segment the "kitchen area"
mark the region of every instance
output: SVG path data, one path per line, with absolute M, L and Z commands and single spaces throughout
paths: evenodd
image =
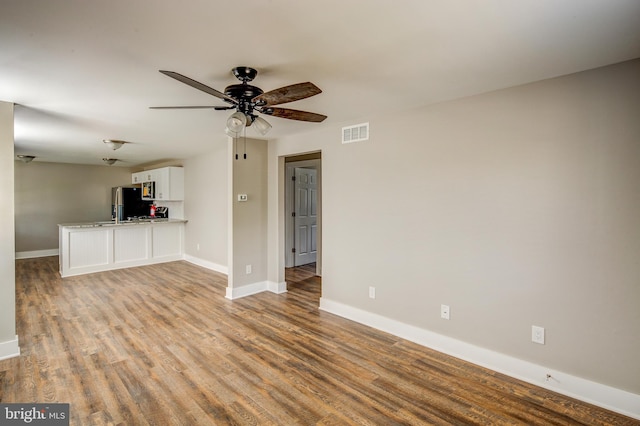
M 130 185 L 111 188 L 111 220 L 87 222 L 58 223 L 59 235 L 59 263 L 61 276 L 65 277 L 108 270 L 140 266 L 183 259 L 184 252 L 184 228 L 187 221 L 183 218 L 184 182 L 184 168 L 172 166 L 132 173 Z

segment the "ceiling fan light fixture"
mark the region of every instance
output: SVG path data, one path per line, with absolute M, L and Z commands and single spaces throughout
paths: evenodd
M 104 139 L 103 142 L 110 148 L 115 151 L 116 150 L 120 148 L 125 144 L 127 143 L 127 142 L 120 140 L 108 139 Z
M 211 107 L 195 106 L 150 107 L 154 109 L 189 109 L 212 108 L 216 110 L 224 110 L 235 109 L 234 113 L 229 116 L 226 122 L 225 133 L 235 139 L 255 122 L 258 133 L 263 136 L 269 132 L 272 126 L 265 120 L 256 116 L 255 112 L 287 119 L 310 122 L 321 122 L 327 118 L 325 115 L 286 108 L 274 107 L 272 106 L 301 100 L 322 93 L 321 89 L 311 82 L 298 83 L 282 87 L 265 92 L 260 88 L 249 84 L 256 76 L 258 71 L 252 67 L 241 66 L 232 69 L 232 73 L 242 83 L 229 85 L 222 92 L 174 71 L 160 70 L 161 73 L 191 87 L 223 100 L 231 106 L 215 106 Z
M 225 133 L 229 136 L 233 138 L 235 138 L 239 137 L 239 134 L 240 133 L 231 131 L 227 126 L 225 129 Z
M 241 132 L 245 128 L 247 123 L 247 119 L 246 115 L 242 112 L 236 110 L 227 120 L 227 129 L 232 132 L 237 133 Z
M 17 155 L 17 158 L 21 160 L 22 162 L 27 163 L 31 162 L 32 160 L 36 158 L 35 156 L 31 155 Z
M 256 116 L 253 122 L 254 125 L 257 131 L 263 136 L 265 135 L 271 130 L 272 126 L 264 119 L 262 117 Z
M 108 165 L 112 165 L 116 162 L 120 160 L 112 158 L 103 158 L 102 160 Z

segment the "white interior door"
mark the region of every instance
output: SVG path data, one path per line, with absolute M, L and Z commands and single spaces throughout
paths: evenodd
M 317 173 L 316 169 L 301 168 L 295 167 L 295 183 L 294 228 L 295 232 L 294 239 L 294 266 L 298 266 L 316 262 L 317 256 Z

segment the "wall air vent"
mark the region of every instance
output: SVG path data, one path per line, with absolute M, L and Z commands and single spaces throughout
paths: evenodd
M 362 141 L 369 140 L 369 122 L 366 123 L 358 124 L 353 126 L 343 127 L 342 130 L 342 143 L 344 144 Z

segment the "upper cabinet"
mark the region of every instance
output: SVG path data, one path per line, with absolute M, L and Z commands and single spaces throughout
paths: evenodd
M 155 186 L 156 200 L 162 200 L 173 201 L 184 200 L 184 169 L 181 167 L 166 167 L 164 168 L 154 170 Z
M 138 172 L 132 174 L 132 183 L 135 184 L 139 184 L 145 182 L 155 181 L 154 176 L 153 174 L 154 170 L 148 170 L 146 171 Z
M 151 181 L 155 182 L 155 200 L 170 201 L 177 201 L 184 200 L 184 169 L 181 167 L 165 167 L 163 168 L 149 170 L 132 174 L 132 183 L 137 184 Z

